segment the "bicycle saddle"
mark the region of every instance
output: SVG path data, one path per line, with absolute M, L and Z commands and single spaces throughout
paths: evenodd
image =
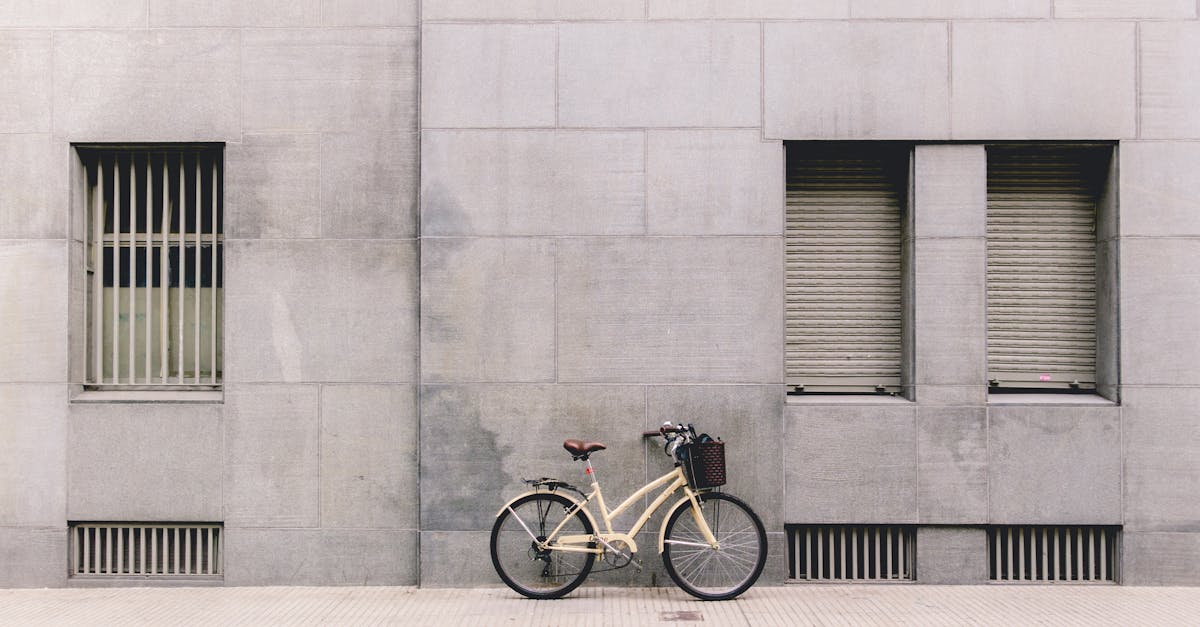
M 586 459 L 590 453 L 607 449 L 604 444 L 597 442 L 585 442 L 575 439 L 569 439 L 564 441 L 563 446 L 572 456 L 575 459 Z

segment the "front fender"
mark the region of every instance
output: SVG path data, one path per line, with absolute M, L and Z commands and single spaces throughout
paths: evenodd
M 665 536 L 667 525 L 675 511 L 680 508 L 686 506 L 690 506 L 692 499 L 700 494 L 698 493 L 687 493 L 687 489 L 685 486 L 685 496 L 681 498 L 673 505 L 669 508 L 663 518 L 658 537 L 658 553 L 662 555 L 665 545 Z
M 570 495 L 555 491 L 553 494 L 559 495 L 575 504 L 577 508 L 584 514 L 591 524 L 593 529 L 593 533 L 600 533 L 600 528 L 590 511 L 586 506 L 586 503 Z M 550 494 L 548 491 L 531 490 L 524 493 L 520 494 L 506 502 L 502 508 L 496 513 L 497 518 L 508 509 L 512 504 L 521 499 L 534 494 Z M 662 545 L 660 532 L 660 553 Z

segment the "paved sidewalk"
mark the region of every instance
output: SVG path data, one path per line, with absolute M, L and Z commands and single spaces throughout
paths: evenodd
M 0 590 L 0 624 L 5 625 L 424 625 L 824 625 L 1200 625 L 1200 588 L 1165 588 L 1102 586 L 1057 586 L 794 585 L 779 587 L 756 587 L 734 602 L 697 602 L 676 588 L 582 588 L 561 601 L 529 601 L 505 589 L 459 589 L 291 587 L 259 588 L 155 588 Z

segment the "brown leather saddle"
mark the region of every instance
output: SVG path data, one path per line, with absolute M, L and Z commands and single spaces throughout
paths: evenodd
M 607 449 L 604 444 L 597 442 L 585 442 L 581 440 L 573 439 L 564 440 L 563 446 L 572 456 L 574 460 L 587 460 L 591 453 Z

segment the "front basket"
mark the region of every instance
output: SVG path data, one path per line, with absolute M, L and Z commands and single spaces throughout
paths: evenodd
M 681 458 L 684 471 L 690 486 L 694 489 L 707 489 L 721 486 L 726 483 L 726 470 L 725 465 L 724 442 L 715 440 L 711 441 L 693 443 L 685 446 Z

